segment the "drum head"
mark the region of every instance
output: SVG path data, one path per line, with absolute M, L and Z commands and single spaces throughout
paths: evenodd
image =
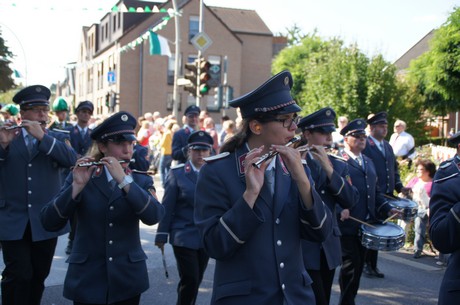
M 383 237 L 395 237 L 400 236 L 400 235 L 405 233 L 403 229 L 399 226 L 395 224 L 391 223 L 388 223 L 384 224 L 372 224 L 375 228 L 369 227 L 371 226 L 362 225 L 362 230 L 367 233 L 371 235 Z
M 394 207 L 399 208 L 415 208 L 417 207 L 417 203 L 411 200 L 404 198 L 400 198 L 393 200 L 389 200 L 388 203 Z
M 388 223 L 384 224 L 371 224 L 375 227 L 371 227 L 366 225 L 361 225 L 361 242 L 363 246 L 369 249 L 387 251 L 395 251 L 399 249 L 404 245 L 405 237 L 405 233 L 403 229 L 397 225 L 392 223 Z

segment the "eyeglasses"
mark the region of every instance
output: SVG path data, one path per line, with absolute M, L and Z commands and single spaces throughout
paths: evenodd
M 284 128 L 289 128 L 291 127 L 293 123 L 297 125 L 300 119 L 300 117 L 298 116 L 293 116 L 295 117 L 286 118 L 282 119 L 276 118 L 271 119 L 270 121 L 281 122 Z
M 50 111 L 50 108 L 48 107 L 32 107 L 28 108 L 25 108 L 22 110 L 26 111 L 30 111 L 34 113 L 46 112 L 44 113 L 46 113 Z

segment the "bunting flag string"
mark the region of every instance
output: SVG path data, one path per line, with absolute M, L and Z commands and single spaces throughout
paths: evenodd
M 104 58 L 99 58 L 96 60 L 87 61 L 81 65 L 73 64 L 69 64 L 64 67 L 67 68 L 79 67 L 83 66 L 86 68 L 100 63 L 107 59 L 108 57 L 117 53 L 117 54 L 124 53 L 128 51 L 133 50 L 140 45 L 146 40 L 150 38 L 150 32 L 156 32 L 164 28 L 168 23 L 170 19 L 176 16 L 180 16 L 180 13 L 178 13 L 173 15 L 162 17 L 163 20 L 158 24 L 151 28 L 130 42 L 119 48 L 114 52 L 105 56 Z
M 26 10 L 25 9 L 31 10 L 46 11 L 62 12 L 61 11 L 77 11 L 87 12 L 94 11 L 107 12 L 107 8 L 99 7 L 77 7 L 73 6 L 69 7 L 61 6 L 41 6 L 35 2 L 33 5 L 25 5 L 19 4 L 15 2 L 11 2 L 10 4 L 2 3 L 4 4 L 0 6 L 5 6 L 10 8 Z M 171 15 L 177 15 L 172 8 L 167 9 L 163 8 L 159 9 L 157 5 L 151 7 L 147 5 L 143 6 L 135 7 L 127 7 L 123 2 L 118 6 L 116 5 L 110 8 L 110 11 L 116 13 L 116 12 L 127 13 L 163 13 Z

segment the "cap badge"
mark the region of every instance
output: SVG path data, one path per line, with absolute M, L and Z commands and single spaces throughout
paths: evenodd
M 361 121 L 357 121 L 357 124 L 360 125 L 363 123 Z
M 41 92 L 42 91 L 41 87 L 36 87 L 35 90 L 36 88 L 36 92 Z
M 286 76 L 284 79 L 284 85 L 286 85 L 286 87 L 289 83 L 289 78 Z
M 128 116 L 125 114 L 121 116 L 121 120 L 125 122 L 128 121 Z
M 326 116 L 330 116 L 331 115 L 331 111 L 329 110 L 326 111 Z
M 199 136 L 204 136 L 204 134 L 201 130 L 199 133 Z

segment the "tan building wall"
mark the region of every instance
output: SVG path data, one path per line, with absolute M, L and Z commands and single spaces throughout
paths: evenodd
M 119 54 L 119 49 L 137 38 L 155 25 L 159 15 L 153 14 L 149 18 L 124 32 L 122 36 L 116 33 L 117 39 L 110 44 L 104 43 L 106 50 L 99 50 L 94 57 L 89 56 L 82 50 L 76 75 L 76 97 L 77 101 L 88 99 L 95 103 L 97 114 L 107 114 L 110 109 L 105 106 L 105 95 L 112 90 L 118 93 L 118 103 L 114 111 L 123 110 L 128 111 L 137 117 L 146 112 L 159 111 L 163 116 L 172 113 L 167 108 L 168 94 L 172 96 L 173 90 L 172 84 L 168 84 L 168 65 L 172 65 L 167 56 L 153 56 L 149 54 L 150 42 L 147 38 L 142 44 Z M 224 57 L 228 58 L 227 73 L 227 83 L 234 88 L 234 97 L 237 97 L 253 89 L 270 77 L 273 52 L 273 36 L 265 34 L 235 33 L 214 14 L 209 8 L 204 7 L 204 31 L 213 41 L 210 47 L 201 54 L 206 58 L 220 56 L 222 69 Z M 199 11 L 199 0 L 192 0 L 181 8 L 182 14 L 180 18 L 181 50 L 181 76 L 185 72 L 183 66 L 189 57 L 196 57 L 198 52 L 188 40 L 190 15 L 198 17 Z M 174 18 L 161 30 L 156 33 L 165 37 L 170 41 L 169 46 L 173 54 L 175 50 L 173 43 L 175 36 Z M 178 115 L 179 122 L 185 108 L 191 103 L 195 103 L 193 98 L 179 86 L 180 102 L 181 106 Z M 107 74 L 110 64 L 109 57 L 115 62 L 116 84 L 110 85 L 107 80 Z M 230 109 L 211 114 L 218 124 L 222 112 L 236 118 L 234 109 Z M 204 97 L 200 105 L 204 110 L 207 103 L 212 104 L 214 100 L 214 89 L 210 94 Z M 93 90 L 88 90 L 88 73 L 93 73 L 92 82 Z M 110 20 L 110 14 L 104 16 L 104 20 Z M 83 63 L 88 59 L 92 63 Z M 83 49 L 88 46 L 82 43 Z M 92 66 L 92 70 L 85 66 Z

